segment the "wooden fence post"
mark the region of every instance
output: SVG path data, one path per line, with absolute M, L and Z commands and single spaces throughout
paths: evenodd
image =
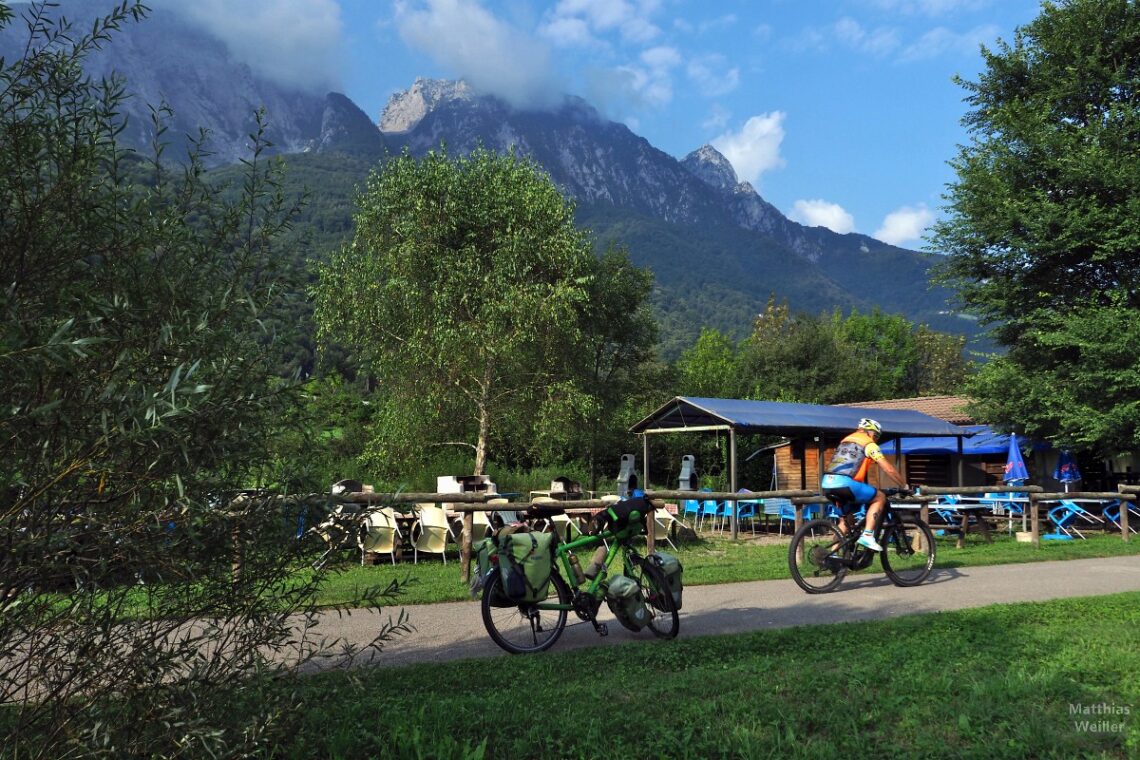
M 470 571 L 473 529 L 473 511 L 466 511 L 463 515 L 463 526 L 460 539 L 461 565 L 461 577 L 464 582 L 470 581 Z
M 1040 548 L 1039 504 L 1036 493 L 1029 493 L 1030 511 L 1030 519 L 1031 545 L 1036 548 Z

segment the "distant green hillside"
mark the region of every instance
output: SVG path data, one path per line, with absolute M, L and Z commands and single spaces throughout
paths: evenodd
M 866 237 L 838 236 L 841 242 L 814 264 L 765 236 L 729 224 L 695 226 L 670 224 L 661 220 L 634 216 L 611 206 L 579 207 L 578 217 L 582 225 L 593 230 L 601 244 L 624 244 L 637 264 L 652 269 L 659 285 L 654 299 L 662 324 L 662 350 L 667 357 L 674 357 L 697 337 L 702 326 L 714 327 L 734 337 L 743 337 L 772 294 L 779 300 L 787 300 L 792 310 L 816 314 L 838 308 L 845 313 L 854 308 L 866 313 L 877 305 L 887 312 L 902 314 L 913 322 L 929 324 L 934 329 L 975 337 L 976 323 L 945 315 L 950 291 L 929 288 L 928 273 L 938 257 L 884 245 L 864 250 Z
M 769 238 L 728 223 L 696 226 L 672 224 L 609 205 L 581 205 L 576 212 L 580 225 L 593 231 L 599 250 L 612 243 L 627 247 L 635 264 L 652 269 L 657 283 L 653 299 L 661 327 L 660 351 L 671 360 L 694 341 L 702 326 L 714 327 L 737 338 L 744 336 L 772 293 L 796 310 L 816 314 L 834 309 L 868 311 L 876 305 L 943 331 L 972 334 L 976 324 L 937 313 L 946 309 L 946 292 L 927 289 L 927 272 L 936 257 L 883 245 L 879 250 L 860 250 L 864 239 L 851 236 L 849 249 L 839 245 L 814 264 Z M 321 257 L 351 239 L 356 195 L 380 157 L 329 152 L 287 155 L 286 192 L 296 197 L 307 191 L 307 204 L 293 232 L 298 265 L 306 258 Z M 305 338 L 299 348 L 307 356 L 300 363 L 311 366 L 311 338 Z M 240 168 L 231 167 L 216 171 L 219 179 L 233 179 Z M 297 314 L 298 320 L 307 321 L 307 314 Z

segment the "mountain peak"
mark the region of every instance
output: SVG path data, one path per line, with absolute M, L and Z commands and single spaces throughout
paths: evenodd
M 321 118 L 319 134 L 305 150 L 314 150 L 320 152 L 335 151 L 372 157 L 380 155 L 384 148 L 384 142 L 380 132 L 365 113 L 345 95 L 333 92 L 326 96 L 323 112 Z
M 394 93 L 389 99 L 379 120 L 379 128 L 384 133 L 403 133 L 411 130 L 429 113 L 441 104 L 454 101 L 472 101 L 475 97 L 475 93 L 465 81 L 442 80 L 419 77 L 409 89 Z
M 738 178 L 734 169 L 728 159 L 710 144 L 706 144 L 687 155 L 681 162 L 685 169 L 705 183 L 717 189 L 730 191 L 736 188 L 738 184 Z

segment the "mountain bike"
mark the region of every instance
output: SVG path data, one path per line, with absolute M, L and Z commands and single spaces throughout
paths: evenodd
M 669 582 L 652 557 L 642 557 L 632 543 L 633 539 L 645 533 L 645 522 L 633 522 L 620 529 L 595 529 L 569 542 L 556 544 L 553 551 L 553 562 L 548 597 L 542 601 L 499 606 L 503 598 L 501 574 L 496 563 L 484 576 L 481 619 L 494 642 L 505 650 L 515 654 L 539 652 L 549 648 L 561 637 L 571 612 L 582 621 L 591 623 L 600 636 L 608 636 L 608 625 L 597 620 L 597 614 L 605 598 L 608 582 L 613 576 L 610 571 L 620 555 L 622 573 L 637 582 L 648 613 L 647 627 L 657 638 L 668 639 L 676 638 L 679 628 L 679 615 Z M 597 563 L 597 573 L 590 578 L 577 561 L 575 552 L 603 547 L 607 547 L 604 561 Z M 551 516 L 562 510 L 531 511 L 526 517 Z
M 858 539 L 866 523 L 865 517 L 855 520 L 854 513 L 866 504 L 836 502 L 835 506 L 839 514 L 837 519 L 820 518 L 807 522 L 795 533 L 789 550 L 788 561 L 793 579 L 807 593 L 824 593 L 834 590 L 849 571 L 863 570 L 873 562 L 876 552 L 857 544 Z M 933 533 L 927 524 L 917 516 L 900 514 L 892 506 L 890 498 L 894 496 L 909 496 L 911 492 L 900 489 L 886 489 L 887 501 L 874 536 L 883 549 L 879 555 L 884 572 L 894 584 L 905 587 L 920 585 L 929 575 L 936 559 L 936 547 Z

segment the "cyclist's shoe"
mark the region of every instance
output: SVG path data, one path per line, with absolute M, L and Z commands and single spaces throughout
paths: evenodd
M 866 548 L 874 552 L 881 552 L 882 548 L 876 540 L 872 532 L 866 531 L 865 530 L 857 541 L 857 544 Z

